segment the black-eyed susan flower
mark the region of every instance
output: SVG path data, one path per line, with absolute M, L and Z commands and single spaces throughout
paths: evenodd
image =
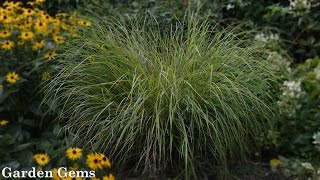
M 29 17 L 33 15 L 35 13 L 33 9 L 27 8 L 23 8 L 22 11 L 23 9 L 23 14 L 25 17 Z
M 279 166 L 281 163 L 282 162 L 278 159 L 272 159 L 271 158 L 270 163 L 271 168 L 275 168 Z
M 10 122 L 8 120 L 0 120 L 0 126 L 5 126 Z
M 35 154 L 33 157 L 36 163 L 40 165 L 40 166 L 44 166 L 50 162 L 50 158 L 48 154 Z
M 94 177 L 92 178 L 90 179 L 92 180 L 101 180 L 98 178 Z
M 46 21 L 39 20 L 35 23 L 34 28 L 35 30 L 40 33 L 46 33 L 48 30 L 48 25 Z
M 110 168 L 111 166 L 111 162 L 110 161 L 104 154 L 100 153 L 99 154 L 101 160 L 101 164 L 102 166 Z
M 7 14 L 3 14 L 1 15 L 0 16 L 0 22 L 4 23 L 5 24 L 11 23 L 13 20 L 13 18 Z
M 69 15 L 66 13 L 57 13 L 55 16 L 58 18 L 65 18 Z
M 20 2 L 14 2 L 12 1 L 8 2 L 10 1 L 6 1 L 2 4 L 8 8 L 13 8 L 14 9 L 18 8 L 23 4 Z
M 22 23 L 21 22 L 17 22 L 12 26 L 18 29 L 22 29 Z
M 23 46 L 25 43 L 25 41 L 23 40 L 19 40 L 17 43 L 18 46 Z
M 22 32 L 20 36 L 19 37 L 23 40 L 32 40 L 34 37 L 34 33 L 30 31 L 26 31 L 28 32 Z
M 43 71 L 41 78 L 43 81 L 47 81 L 51 79 L 51 75 L 50 72 L 46 71 L 44 73 Z
M 52 179 L 55 180 L 60 180 L 60 176 L 59 176 L 57 168 L 53 168 L 55 169 L 52 169 Z
M 7 30 L 0 30 L 0 38 L 6 38 L 11 36 L 12 32 L 11 32 Z
M 44 2 L 46 1 L 44 0 L 36 0 L 32 2 L 28 2 L 26 3 L 32 6 L 39 5 L 43 3 Z
M 42 40 L 40 41 L 34 42 L 32 46 L 32 49 L 36 51 L 44 47 L 44 40 Z
M 82 149 L 78 148 L 73 148 L 71 147 L 67 149 L 66 152 L 67 157 L 72 160 L 76 160 L 81 158 L 82 154 Z
M 64 37 L 62 36 L 54 36 L 53 39 L 55 43 L 59 45 L 64 43 Z
M 55 51 L 49 51 L 45 54 L 45 58 L 49 60 L 51 60 L 55 59 L 57 54 L 56 53 Z
M 11 84 L 13 84 L 17 82 L 18 79 L 19 81 L 19 75 L 17 73 L 13 72 L 9 72 L 6 76 L 6 81 Z
M 77 22 L 78 25 L 86 27 L 91 26 L 91 22 L 87 21 L 86 21 L 81 20 Z
M 14 42 L 7 40 L 3 42 L 1 46 L 2 49 L 9 50 L 13 48 L 14 46 Z
M 101 156 L 99 154 L 95 153 L 91 153 L 87 155 L 86 163 L 89 168 L 96 171 L 97 170 L 103 169 L 103 167 L 101 163 Z
M 103 177 L 103 180 L 115 180 L 115 177 L 111 174 L 108 175 Z

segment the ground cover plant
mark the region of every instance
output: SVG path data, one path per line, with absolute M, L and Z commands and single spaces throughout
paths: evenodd
M 199 21 L 195 17 L 178 24 L 173 24 L 170 30 L 166 31 L 160 28 L 154 20 L 120 22 L 101 21 L 95 24 L 87 31 L 64 46 L 66 53 L 62 54 L 65 60 L 59 73 L 45 88 L 46 94 L 44 101 L 51 101 L 55 107 L 60 107 L 59 119 L 65 125 L 64 129 L 69 133 L 76 143 L 82 143 L 83 146 L 106 152 L 113 157 L 118 165 L 132 164 L 139 173 L 156 174 L 172 171 L 175 176 L 182 170 L 185 178 L 196 177 L 198 172 L 204 171 L 204 167 L 215 166 L 225 171 L 229 157 L 243 156 L 248 143 L 253 137 L 272 126 L 276 117 L 274 109 L 275 101 L 273 95 L 277 88 L 276 70 L 267 61 L 267 57 L 262 46 L 246 37 L 245 33 L 239 34 L 234 30 L 221 30 L 211 27 L 207 23 Z

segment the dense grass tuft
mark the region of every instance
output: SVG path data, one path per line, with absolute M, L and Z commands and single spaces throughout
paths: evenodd
M 275 83 L 275 72 L 266 60 L 264 50 L 246 37 L 245 33 L 239 34 L 232 30 L 219 30 L 209 27 L 207 23 L 201 23 L 191 17 L 187 22 L 176 25 L 172 25 L 170 29 L 162 29 L 154 22 L 147 20 L 142 23 L 101 22 L 93 23 L 93 27 L 65 46 L 66 51 L 64 55 L 65 63 L 61 71 L 46 87 L 46 102 L 51 102 L 61 108 L 60 115 L 61 122 L 65 123 L 65 130 L 70 133 L 75 142 L 94 149 L 108 152 L 116 164 L 121 165 L 127 164 L 134 165 L 139 172 L 156 174 L 164 171 L 176 173 L 183 169 L 185 177 L 195 176 L 199 170 L 210 165 L 214 165 L 225 168 L 229 159 L 242 156 L 249 141 L 266 129 L 276 119 L 271 107 L 274 103 L 272 90 Z

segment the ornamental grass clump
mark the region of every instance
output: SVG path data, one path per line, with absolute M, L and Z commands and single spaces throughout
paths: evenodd
M 235 30 L 220 30 L 210 27 L 208 23 L 198 22 L 195 17 L 187 22 L 182 22 L 172 26 L 168 29 L 162 28 L 154 22 L 147 20 L 141 23 L 104 22 L 92 23 L 92 27 L 77 38 L 65 45 L 64 63 L 60 72 L 45 88 L 46 94 L 45 101 L 60 109 L 59 118 L 75 142 L 94 149 L 106 152 L 115 160 L 115 166 L 129 165 L 139 172 L 154 174 L 168 172 L 175 174 L 183 171 L 186 178 L 193 176 L 211 166 L 225 168 L 229 160 L 243 155 L 249 141 L 269 127 L 275 119 L 273 93 L 276 83 L 276 73 L 266 60 L 264 50 L 246 37 L 246 33 L 239 33 Z

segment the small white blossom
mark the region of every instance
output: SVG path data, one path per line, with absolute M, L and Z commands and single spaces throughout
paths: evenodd
M 313 136 L 313 140 L 314 138 L 313 144 L 320 145 L 320 132 L 315 133 Z
M 268 39 L 267 38 L 265 34 L 261 33 L 259 35 L 258 33 L 255 37 L 255 40 L 263 42 L 267 42 Z
M 234 8 L 236 6 L 233 4 L 229 4 L 231 3 L 227 4 L 227 5 L 226 9 L 229 10 Z
M 294 98 L 295 97 L 300 97 L 301 93 L 301 81 L 285 81 L 283 85 L 285 86 L 285 88 L 283 94 L 285 96 L 289 96 Z
M 309 0 L 289 0 L 290 2 L 290 9 L 293 10 L 297 11 L 300 13 L 297 14 L 302 14 L 299 12 L 301 12 L 305 11 L 308 12 L 310 10 L 311 6 L 311 1 Z
M 305 168 L 309 170 L 314 170 L 314 168 L 311 163 L 307 162 L 302 163 L 300 164 Z
M 316 74 L 316 79 L 319 80 L 320 80 L 320 63 L 314 70 L 315 76 Z
M 279 36 L 278 34 L 274 34 L 272 33 L 268 35 L 267 35 L 263 33 L 260 33 L 255 36 L 255 40 L 260 41 L 266 43 L 271 41 L 275 42 L 273 41 L 277 41 L 279 40 Z
M 267 38 L 270 40 L 277 41 L 279 40 L 279 34 L 269 34 L 271 35 Z

